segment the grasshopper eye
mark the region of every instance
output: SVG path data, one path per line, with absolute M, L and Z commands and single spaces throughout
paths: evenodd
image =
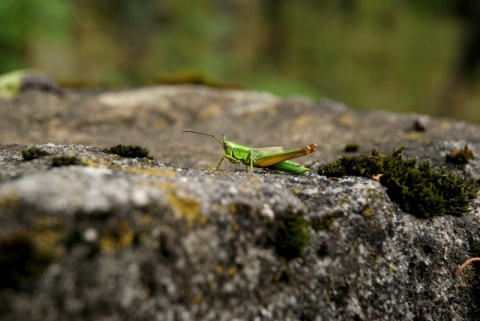
M 226 149 L 228 149 L 228 143 L 223 142 L 225 143 L 223 143 L 223 148 Z

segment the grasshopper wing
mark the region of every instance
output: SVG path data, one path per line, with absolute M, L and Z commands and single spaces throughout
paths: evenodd
M 251 150 L 253 159 L 257 160 L 270 155 L 274 154 L 283 153 L 284 151 L 283 147 L 279 146 L 274 146 L 276 147 L 266 147 L 254 148 Z
M 276 153 L 278 152 L 282 152 L 284 151 L 283 147 L 279 146 L 274 146 L 276 147 L 264 147 L 256 148 L 252 149 L 253 154 L 259 156 L 266 154 Z
M 316 144 L 311 144 L 300 149 L 296 149 L 283 151 L 283 149 L 279 151 L 277 150 L 266 152 L 260 155 L 256 159 L 256 165 L 262 167 L 266 167 L 288 160 L 304 156 L 311 153 L 315 151 L 317 146 Z

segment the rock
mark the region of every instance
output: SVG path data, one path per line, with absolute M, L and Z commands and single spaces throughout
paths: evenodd
M 27 90 L 35 90 L 49 92 L 61 96 L 63 95 L 63 90 L 47 75 L 41 71 L 33 69 L 23 69 L 0 75 L 0 98 L 8 98 L 13 97 Z
M 5 320 L 320 320 L 476 320 L 479 313 L 479 280 L 475 268 L 467 268 L 458 278 L 453 273 L 462 262 L 473 255 L 480 238 L 479 203 L 476 199 L 469 214 L 422 219 L 401 211 L 377 181 L 358 177 L 328 179 L 312 171 L 300 176 L 260 170 L 252 174 L 222 164 L 222 172 L 195 169 L 215 166 L 222 154 L 219 145 L 207 137 L 178 134 L 183 129 L 203 130 L 217 134 L 225 132 L 231 140 L 254 146 L 284 144 L 286 148 L 318 143 L 318 151 L 297 161 L 310 166 L 336 158 L 347 142 L 358 141 L 361 152 L 369 152 L 372 146 L 388 152 L 402 144 L 410 146 L 406 153 L 478 180 L 479 160 L 473 158 L 463 170 L 445 162 L 446 152 L 468 145 L 475 155 L 479 153 L 479 126 L 452 120 L 430 120 L 427 132 L 411 132 L 414 115 L 397 115 L 381 112 L 356 112 L 333 103 L 318 104 L 298 99 L 282 99 L 263 94 L 175 86 L 123 91 L 116 93 L 66 93 L 64 98 L 32 92 L 1 104 L 2 142 L 22 145 L 0 145 L 0 319 Z M 103 148 L 119 144 L 139 144 L 151 150 L 155 159 L 122 157 L 102 152 Z M 27 162 L 21 157 L 28 144 L 49 153 Z M 58 157 L 69 162 L 54 162 Z

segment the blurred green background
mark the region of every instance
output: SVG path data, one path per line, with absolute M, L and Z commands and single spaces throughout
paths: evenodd
M 480 73 L 478 63 L 479 40 L 476 30 L 480 33 L 479 0 L 424 0 L 420 1 L 358 0 L 141 0 L 0 0 L 0 73 L 22 68 L 38 68 L 46 72 L 64 86 L 132 86 L 202 78 L 218 84 L 241 85 L 249 89 L 267 91 L 283 96 L 304 95 L 316 100 L 327 98 L 340 101 L 354 108 L 424 113 L 480 121 Z

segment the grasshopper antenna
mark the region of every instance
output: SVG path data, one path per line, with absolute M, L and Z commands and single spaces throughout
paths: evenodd
M 224 145 L 222 141 L 215 136 L 215 135 L 207 133 L 197 131 L 193 131 L 187 130 L 186 131 L 182 131 L 182 133 L 191 133 L 204 135 L 212 137 L 216 139 L 222 146 L 223 148 L 223 144 Z

